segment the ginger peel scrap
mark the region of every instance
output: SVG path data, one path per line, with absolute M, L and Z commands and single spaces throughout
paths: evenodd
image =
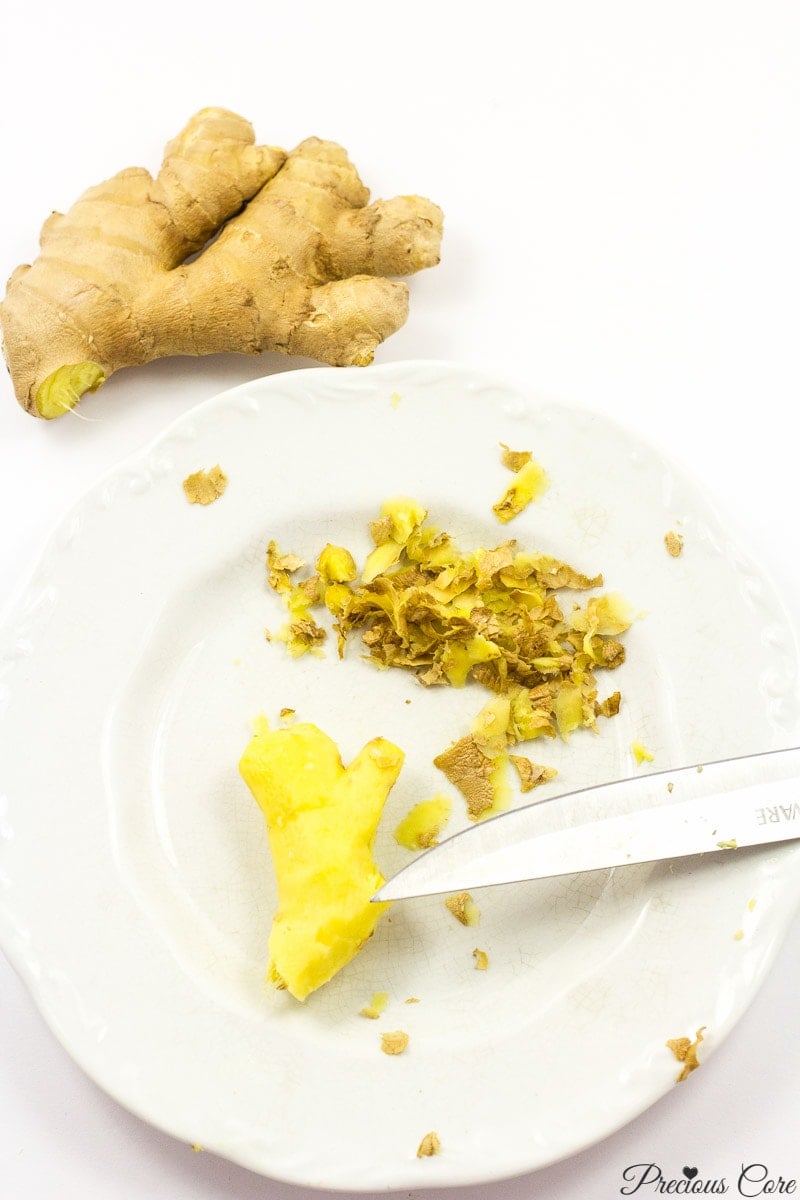
M 613 717 L 619 713 L 621 701 L 621 693 L 616 691 L 601 702 L 595 702 L 595 714 L 604 716 L 607 718 Z
M 520 789 L 522 793 L 527 793 L 544 783 L 549 782 L 557 776 L 557 769 L 533 763 L 526 756 L 509 755 L 509 760 L 515 768 L 520 778 Z
M 667 1040 L 666 1045 L 673 1053 L 677 1061 L 683 1064 L 682 1070 L 676 1078 L 676 1082 L 684 1082 L 691 1073 L 701 1065 L 698 1059 L 698 1046 L 703 1042 L 706 1025 L 696 1031 L 694 1042 L 688 1037 Z
M 359 1015 L 365 1018 L 376 1020 L 382 1015 L 387 1005 L 389 997 L 388 992 L 374 992 L 370 1002 L 361 1009 Z
M 222 496 L 228 484 L 228 479 L 218 464 L 209 470 L 200 470 L 189 475 L 183 482 L 183 488 L 189 503 L 206 506 L 214 502 Z
M 501 442 L 500 445 L 502 450 L 501 461 L 503 466 L 516 473 L 527 463 L 531 461 L 532 455 L 530 451 L 514 451 L 507 445 Z
M 664 541 L 668 554 L 672 557 L 679 557 L 682 552 L 684 544 L 684 539 L 682 535 L 673 531 L 669 531 L 664 537 Z
M 446 898 L 444 902 L 445 906 L 462 925 L 471 927 L 476 926 L 480 923 L 480 911 L 468 892 L 463 891 Z
M 431 799 L 419 802 L 409 811 L 396 827 L 394 835 L 398 844 L 409 850 L 423 850 L 436 845 L 442 830 L 450 817 L 452 804 L 448 796 L 437 795 Z
M 435 757 L 433 762 L 458 789 L 466 800 L 468 817 L 472 820 L 477 820 L 499 810 L 510 797 L 506 783 L 504 771 L 506 756 L 502 755 L 491 757 L 479 748 L 472 733 L 460 739 L 447 750 Z
M 422 1139 L 417 1150 L 417 1158 L 432 1157 L 438 1155 L 441 1151 L 441 1142 L 439 1136 L 434 1130 L 426 1134 Z
M 275 541 L 271 539 L 267 548 L 266 562 L 269 586 L 282 597 L 290 614 L 290 620 L 274 634 L 270 634 L 268 640 L 284 641 L 291 657 L 298 657 L 309 651 L 318 651 L 318 647 L 327 637 L 327 631 L 316 622 L 310 611 L 311 606 L 319 601 L 320 589 L 320 576 L 315 575 L 294 585 L 290 577 L 304 566 L 303 560 L 295 554 L 281 552 Z
M 633 608 L 615 592 L 596 596 L 565 614 L 556 593 L 561 589 L 586 590 L 602 586 L 602 575 L 591 577 L 546 554 L 519 551 L 513 539 L 493 547 L 464 551 L 452 536 L 430 524 L 425 506 L 405 496 L 385 501 L 370 528 L 374 548 L 367 556 L 359 579 L 353 558 L 342 546 L 327 545 L 316 560 L 318 573 L 296 585 L 290 577 L 303 563 L 297 555 L 284 554 L 270 541 L 267 557 L 269 585 L 281 595 L 295 621 L 277 635 L 295 655 L 317 647 L 326 634 L 309 613 L 311 605 L 326 606 L 332 617 L 341 659 L 351 634 L 360 633 L 366 659 L 381 668 L 401 668 L 413 673 L 423 686 L 448 685 L 461 688 L 473 679 L 495 695 L 478 713 L 470 731 L 433 760 L 465 798 L 469 819 L 478 820 L 507 807 L 511 799 L 507 777 L 508 747 L 540 736 L 568 738 L 579 726 L 596 730 L 598 716 L 610 718 L 619 713 L 619 691 L 598 702 L 595 670 L 615 670 L 625 659 L 625 648 L 617 638 L 634 620 Z M 522 759 L 514 763 L 524 792 L 553 778 L 554 771 Z
M 408 1046 L 409 1042 L 409 1034 L 403 1031 L 384 1032 L 381 1036 L 381 1050 L 386 1054 L 390 1056 L 396 1056 L 404 1053 Z
M 497 503 L 492 508 L 499 521 L 506 523 L 516 517 L 531 503 L 539 499 L 544 493 L 549 485 L 548 477 L 542 466 L 529 455 L 525 459 L 524 452 L 516 452 L 504 450 L 504 465 L 522 459 L 521 464 L 515 471 L 513 480 Z
M 369 195 L 342 146 L 310 137 L 291 151 L 256 145 L 253 127 L 244 118 L 222 108 L 205 108 L 167 145 L 162 167 L 154 179 L 146 169 L 130 168 L 84 193 L 66 214 L 53 212 L 41 229 L 41 257 L 14 270 L 0 309 L 0 323 L 6 359 L 18 401 L 30 414 L 51 419 L 70 411 L 84 393 L 96 390 L 114 371 L 170 355 L 276 351 L 307 356 L 335 366 L 368 365 L 378 344 L 404 324 L 408 310 L 408 287 L 394 279 L 437 264 L 442 231 L 442 210 L 421 196 L 407 195 L 369 204 Z

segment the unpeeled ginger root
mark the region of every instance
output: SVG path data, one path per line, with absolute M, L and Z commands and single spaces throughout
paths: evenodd
M 372 859 L 372 844 L 386 800 L 403 764 L 403 751 L 381 737 L 368 742 L 345 769 L 334 741 L 315 725 L 307 723 L 274 730 L 259 726 L 241 758 L 239 770 L 265 816 L 277 886 L 278 902 L 269 941 L 268 979 L 301 1000 L 330 979 L 352 959 L 372 933 L 388 904 L 370 902 L 385 880 Z
M 220 108 L 202 109 L 166 148 L 162 168 L 155 179 L 144 168 L 130 168 L 86 192 L 66 214 L 52 213 L 41 230 L 39 258 L 12 273 L 0 312 L 5 357 L 19 403 L 31 414 L 52 419 L 73 408 L 83 393 L 96 390 L 115 370 L 172 355 L 279 352 L 306 356 L 335 366 L 368 365 L 377 345 L 403 325 L 408 313 L 408 286 L 385 276 L 407 275 L 438 263 L 442 226 L 442 210 L 424 198 L 407 195 L 369 204 L 369 194 L 344 150 L 334 143 L 310 137 L 290 152 L 256 144 L 251 124 L 238 115 Z

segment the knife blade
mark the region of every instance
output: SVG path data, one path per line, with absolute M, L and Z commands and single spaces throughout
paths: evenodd
M 565 794 L 490 818 L 451 837 L 423 853 L 381 887 L 372 900 L 385 901 L 457 891 L 708 853 L 732 852 L 741 847 L 765 845 L 800 838 L 800 746 L 644 775 Z

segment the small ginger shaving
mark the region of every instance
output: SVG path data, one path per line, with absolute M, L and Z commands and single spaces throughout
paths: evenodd
M 185 478 L 183 482 L 183 488 L 189 503 L 207 506 L 219 499 L 225 491 L 229 481 L 219 465 L 216 465 L 208 471 L 201 469 Z
M 290 614 L 290 620 L 274 634 L 268 634 L 268 640 L 283 641 L 292 657 L 298 657 L 310 650 L 315 650 L 325 639 L 328 632 L 316 622 L 310 611 L 311 607 L 319 602 L 323 579 L 318 573 L 294 585 L 290 577 L 304 566 L 304 560 L 295 554 L 283 554 L 272 539 L 268 545 L 266 558 L 269 586 L 281 596 Z
M 386 1054 L 390 1056 L 396 1056 L 404 1053 L 408 1046 L 409 1042 L 409 1034 L 403 1031 L 393 1031 L 389 1032 L 384 1032 L 381 1036 L 381 1050 Z
M 595 715 L 601 715 L 607 718 L 611 718 L 619 713 L 621 701 L 621 693 L 616 691 L 601 702 L 595 702 Z
M 667 1040 L 666 1045 L 673 1053 L 677 1061 L 683 1063 L 683 1067 L 675 1082 L 683 1082 L 696 1069 L 701 1065 L 698 1059 L 698 1047 L 703 1042 L 706 1025 L 696 1031 L 695 1040 L 691 1041 L 688 1037 Z
M 422 801 L 415 805 L 397 826 L 394 835 L 397 842 L 406 849 L 413 850 L 427 849 L 437 844 L 440 833 L 450 817 L 452 805 L 448 796 L 438 795 L 429 800 Z
M 328 543 L 321 552 L 317 560 L 317 571 L 325 584 L 352 582 L 357 576 L 357 570 L 355 562 L 349 551 L 342 547 Z
M 385 1010 L 389 996 L 388 992 L 375 992 L 372 997 L 370 1003 L 361 1009 L 359 1015 L 368 1019 L 378 1019 Z
M 474 927 L 480 923 L 480 913 L 469 892 L 463 891 L 445 899 L 444 903 L 446 907 L 462 925 Z
M 514 473 L 515 478 L 498 503 L 493 506 L 493 510 L 500 521 L 506 523 L 519 514 L 527 505 L 541 496 L 547 488 L 549 481 L 543 468 L 534 460 L 530 451 L 515 451 L 501 441 L 501 464 Z
M 273 635 L 273 639 L 285 642 L 290 655 L 297 657 L 319 646 L 326 637 L 326 631 L 316 623 L 312 617 L 308 616 L 289 623 Z
M 509 446 L 501 442 L 500 445 L 502 450 L 501 461 L 503 466 L 515 473 L 523 468 L 528 463 L 532 460 L 532 455 L 530 451 L 515 451 L 510 449 Z
M 475 970 L 485 971 L 488 969 L 489 963 L 488 956 L 485 951 L 475 948 L 472 953 L 475 960 Z
M 304 560 L 295 554 L 282 554 L 275 541 L 271 540 L 267 547 L 266 561 L 268 573 L 268 580 L 270 587 L 282 594 L 291 589 L 292 585 L 289 576 L 304 566 Z
M 673 531 L 669 531 L 664 537 L 664 543 L 669 555 L 673 557 L 679 557 L 682 552 L 684 544 L 684 540 L 683 536 Z
M 505 775 L 506 755 L 490 756 L 478 747 L 474 735 L 470 734 L 460 739 L 447 750 L 435 757 L 433 762 L 459 790 L 466 799 L 468 817 L 475 821 L 498 811 L 508 803 L 510 796 Z
M 641 741 L 634 741 L 631 746 L 631 751 L 634 757 L 637 767 L 646 762 L 654 762 L 654 756 Z
M 523 794 L 529 792 L 539 785 L 551 781 L 558 773 L 556 769 L 536 764 L 526 757 L 517 755 L 509 755 L 509 760 L 517 771 L 520 779 L 520 789 Z
M 513 480 L 500 499 L 493 507 L 493 511 L 501 523 L 507 523 L 521 513 L 530 503 L 539 499 L 549 487 L 549 479 L 543 467 L 529 456 L 528 460 L 515 472 Z
M 441 1152 L 441 1142 L 439 1136 L 434 1130 L 426 1134 L 422 1139 L 417 1150 L 417 1158 L 431 1157 L 437 1155 Z

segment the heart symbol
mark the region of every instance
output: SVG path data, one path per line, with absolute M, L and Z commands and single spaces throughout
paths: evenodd
M 698 1168 L 685 1166 L 683 1169 L 683 1173 L 686 1178 L 691 1180 L 697 1176 L 698 1172 Z

